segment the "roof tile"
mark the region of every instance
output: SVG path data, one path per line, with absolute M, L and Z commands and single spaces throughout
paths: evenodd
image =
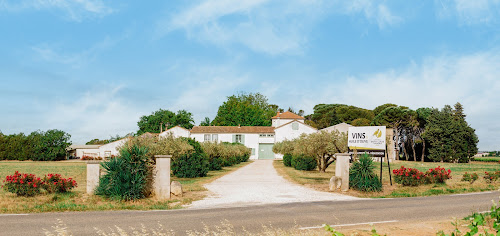
M 191 129 L 191 133 L 274 133 L 274 127 L 268 126 L 215 126 L 196 126 Z

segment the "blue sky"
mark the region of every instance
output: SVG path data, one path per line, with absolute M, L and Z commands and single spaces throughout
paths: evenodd
M 197 125 L 205 117 L 214 118 L 218 107 L 227 97 L 240 91 L 262 93 L 273 103 L 285 108 L 304 109 L 308 115 L 315 105 L 321 103 L 343 103 L 370 109 L 388 102 L 409 106 L 414 109 L 421 107 L 442 107 L 460 102 L 464 105 L 468 121 L 479 136 L 481 150 L 500 150 L 500 105 L 498 92 L 500 88 L 500 0 L 381 1 L 257 0 L 146 1 L 62 0 L 0 0 L 0 130 L 5 134 L 52 129 L 61 129 L 71 134 L 73 143 L 83 143 L 94 138 L 107 138 L 136 131 L 139 118 L 160 108 L 174 111 L 185 109 L 193 113 Z

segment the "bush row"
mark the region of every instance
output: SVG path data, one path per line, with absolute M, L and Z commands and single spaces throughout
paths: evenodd
M 223 143 L 207 142 L 202 142 L 201 146 L 204 152 L 208 155 L 209 159 L 209 166 L 210 170 L 219 170 L 226 166 L 231 166 L 239 163 L 248 161 L 250 157 L 251 153 L 250 149 L 243 145 L 244 144 L 221 142 Z
M 0 160 L 18 160 L 22 161 L 26 160 L 41 161 L 57 161 L 66 159 L 66 148 L 71 145 L 70 136 L 67 132 L 53 129 L 55 130 L 49 130 L 45 132 L 39 131 L 35 131 L 28 135 L 22 133 L 9 135 L 4 135 L 0 132 Z
M 49 174 L 44 176 L 43 180 L 39 177 L 37 177 L 33 174 L 26 174 L 20 173 L 17 171 L 12 175 L 7 175 L 4 181 L 3 189 L 8 192 L 14 193 L 18 196 L 26 196 L 30 197 L 41 193 L 41 189 L 43 189 L 49 193 L 61 193 L 69 191 L 78 185 L 77 184 L 76 181 L 71 178 L 62 178 L 60 174 Z
M 292 167 L 296 169 L 297 170 L 304 170 L 308 171 L 316 169 L 317 165 L 316 159 L 314 157 L 310 157 L 305 155 L 297 155 L 285 154 L 283 157 L 283 162 L 285 166 Z
M 413 168 L 406 168 L 402 165 L 401 168 L 393 170 L 395 182 L 400 184 L 404 186 L 416 186 L 424 184 L 439 183 L 445 183 L 446 180 L 451 178 L 451 170 L 444 170 L 446 169 L 439 166 L 433 169 L 430 169 L 424 173 L 417 169 Z

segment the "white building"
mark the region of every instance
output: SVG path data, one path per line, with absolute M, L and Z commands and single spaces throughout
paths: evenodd
M 272 117 L 272 126 L 196 126 L 191 129 L 190 133 L 190 137 L 201 142 L 209 141 L 214 142 L 236 142 L 244 144 L 247 147 L 251 149 L 251 155 L 250 159 L 270 159 L 281 158 L 282 156 L 278 154 L 274 154 L 272 150 L 274 143 L 286 140 L 291 140 L 297 138 L 302 134 L 308 134 L 317 132 L 317 129 L 305 124 L 304 121 L 304 117 L 288 112 L 284 112 Z
M 119 148 L 125 144 L 128 141 L 129 137 L 127 137 L 107 144 L 101 145 L 99 148 L 99 156 L 102 157 L 106 157 L 117 156 L 119 153 Z
M 190 137 L 190 130 L 184 128 L 179 126 L 175 126 L 159 134 L 159 137 L 168 137 L 166 136 L 171 135 L 175 138 L 182 137 Z
M 69 158 L 80 158 L 84 156 L 97 157 L 99 156 L 99 149 L 101 145 L 72 145 L 67 148 L 67 150 Z

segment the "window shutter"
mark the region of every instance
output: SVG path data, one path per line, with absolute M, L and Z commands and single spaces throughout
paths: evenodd
M 245 144 L 245 135 L 242 134 L 241 137 L 241 143 L 244 144 Z
M 232 142 L 235 143 L 236 143 L 236 136 L 234 133 L 232 136 Z

